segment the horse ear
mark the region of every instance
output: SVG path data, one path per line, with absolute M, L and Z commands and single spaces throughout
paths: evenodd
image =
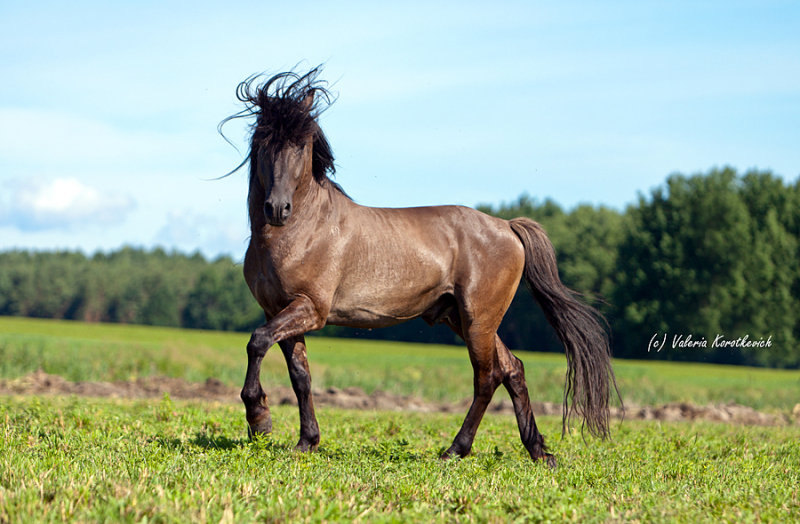
M 314 102 L 314 90 L 312 89 L 307 93 L 305 98 L 302 103 L 304 110 L 309 111 L 312 109 Z

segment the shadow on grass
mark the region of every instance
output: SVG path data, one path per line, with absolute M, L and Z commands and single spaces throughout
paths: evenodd
M 424 450 L 418 449 L 411 447 L 406 439 L 394 439 L 375 442 L 375 446 L 363 446 L 359 452 L 363 455 L 378 460 L 384 463 L 394 463 L 417 462 L 428 458 Z
M 204 432 L 197 432 L 194 438 L 189 441 L 190 444 L 196 446 L 206 449 L 229 450 L 249 445 L 252 442 L 246 438 L 240 438 L 232 439 L 226 436 L 210 435 Z
M 204 432 L 197 432 L 193 438 L 189 439 L 172 438 L 161 435 L 156 436 L 152 438 L 152 442 L 163 448 L 174 450 L 184 450 L 191 447 L 198 447 L 206 449 L 229 450 L 239 448 L 252 443 L 246 438 L 233 439 L 225 436 L 210 435 Z
M 278 453 L 294 453 L 294 447 L 288 443 L 276 440 L 269 436 L 262 437 L 252 440 L 247 437 L 239 438 L 231 438 L 227 436 L 210 434 L 204 431 L 197 431 L 193 438 L 185 439 L 168 437 L 161 435 L 155 436 L 151 441 L 163 448 L 175 450 L 185 450 L 197 447 L 208 450 L 231 450 L 248 447 L 253 447 L 257 451 L 259 450 Z
M 246 437 L 240 438 L 231 438 L 227 436 L 210 434 L 204 431 L 197 431 L 193 437 L 183 439 L 159 435 L 152 438 L 151 442 L 166 449 L 175 450 L 187 450 L 198 447 L 207 450 L 233 450 L 251 446 L 256 453 L 261 452 L 280 454 L 294 454 L 301 455 L 305 453 L 297 451 L 292 443 L 268 436 L 263 436 L 252 440 Z M 424 450 L 412 448 L 405 439 L 392 439 L 370 445 L 362 446 L 359 452 L 363 456 L 386 463 L 397 463 L 422 461 L 430 458 Z M 335 445 L 327 446 L 323 445 L 317 450 L 309 453 L 322 455 L 334 460 L 349 460 L 352 452 Z M 435 456 L 438 457 L 445 448 L 441 448 Z

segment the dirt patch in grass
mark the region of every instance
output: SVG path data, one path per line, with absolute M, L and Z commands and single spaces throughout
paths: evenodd
M 74 395 L 95 397 L 138 398 L 159 398 L 166 394 L 175 399 L 200 399 L 227 402 L 239 402 L 239 389 L 229 386 L 214 378 L 198 383 L 175 378 L 161 376 L 140 378 L 132 381 L 104 382 L 71 382 L 57 375 L 49 374 L 40 370 L 16 379 L 0 380 L 0 394 L 39 395 Z M 749 407 L 732 403 L 701 406 L 688 403 L 670 403 L 659 406 L 626 406 L 624 419 L 670 421 L 682 421 L 703 420 L 748 425 L 779 425 L 800 424 L 800 403 L 796 406 L 791 414 L 759 412 Z M 445 412 L 465 413 L 470 404 L 470 398 L 458 403 L 445 403 L 431 402 L 413 397 L 394 395 L 378 390 L 369 395 L 359 388 L 341 388 L 313 389 L 314 403 L 319 406 L 330 406 L 351 409 L 366 409 L 388 411 Z M 269 403 L 296 405 L 296 399 L 292 389 L 285 387 L 267 389 Z M 563 410 L 561 404 L 546 402 L 532 402 L 535 415 L 560 415 Z M 493 402 L 489 408 L 489 412 L 514 414 L 510 399 L 501 399 Z M 611 415 L 616 418 L 622 418 L 622 410 L 612 406 Z

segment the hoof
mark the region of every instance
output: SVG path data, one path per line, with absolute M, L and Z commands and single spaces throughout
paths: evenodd
M 470 452 L 469 450 L 465 451 L 461 450 L 455 446 L 452 446 L 446 450 L 440 457 L 440 459 L 445 460 L 460 458 L 466 457 Z
M 271 417 L 267 416 L 267 417 L 254 423 L 249 423 L 248 428 L 248 438 L 251 440 L 259 436 L 262 436 L 271 433 L 272 427 Z
M 552 469 L 556 469 L 557 465 L 556 461 L 555 456 L 549 453 L 545 453 L 544 455 L 533 459 L 536 461 L 542 461 L 546 463 L 548 467 Z
M 318 447 L 318 443 L 314 443 L 307 441 L 301 439 L 295 447 L 294 451 L 303 453 L 316 451 Z

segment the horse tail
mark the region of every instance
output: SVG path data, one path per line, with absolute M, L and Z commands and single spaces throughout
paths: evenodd
M 511 228 L 521 241 L 525 252 L 524 276 L 530 290 L 542 309 L 548 321 L 555 330 L 565 349 L 568 365 L 563 402 L 562 436 L 566 432 L 568 424 L 576 413 L 582 417 L 585 425 L 593 435 L 602 438 L 609 436 L 609 400 L 612 386 L 619 399 L 619 393 L 611 364 L 611 355 L 606 321 L 599 312 L 577 299 L 577 294 L 565 286 L 559 278 L 554 248 L 540 224 L 528 218 L 516 218 L 509 221 Z

